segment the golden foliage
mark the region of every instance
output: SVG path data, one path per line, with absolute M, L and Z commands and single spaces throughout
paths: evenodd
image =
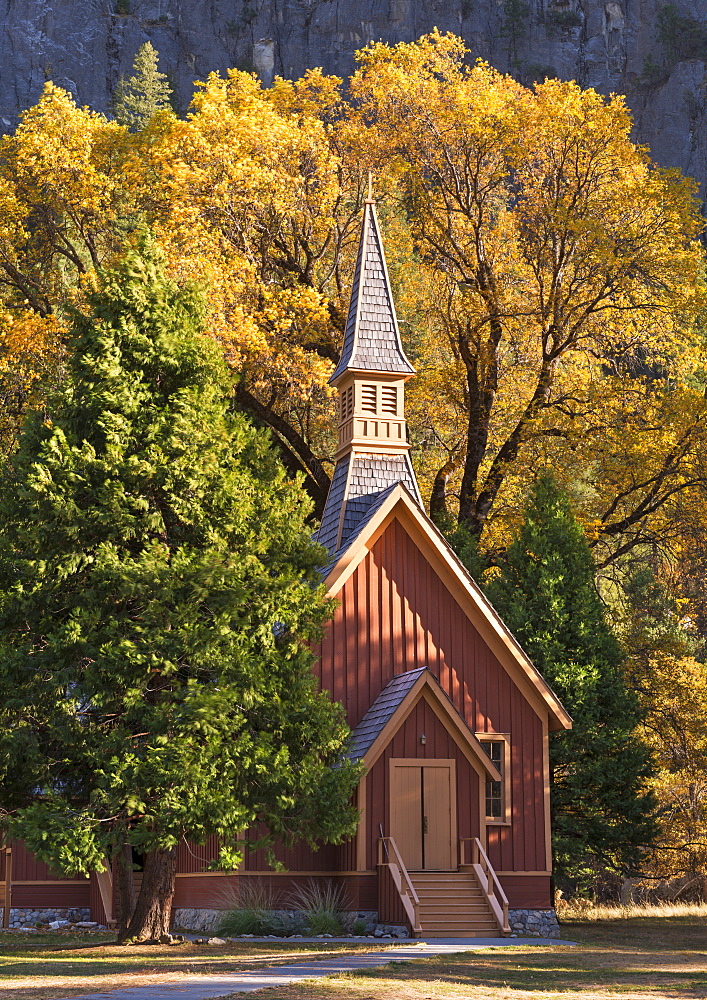
M 419 374 L 410 386 L 409 409 L 414 459 L 434 517 L 466 523 L 490 551 L 504 546 L 517 520 L 528 484 L 540 469 L 552 468 L 571 492 L 601 561 L 611 561 L 622 547 L 661 537 L 680 545 L 678 521 L 686 506 L 701 510 L 705 405 L 699 381 L 704 349 L 694 330 L 702 299 L 702 255 L 696 238 L 702 224 L 691 181 L 653 167 L 646 152 L 630 142 L 631 119 L 622 101 L 554 79 L 530 90 L 480 62 L 470 67 L 462 40 L 435 31 L 417 42 L 364 48 L 345 100 L 341 80 L 314 69 L 296 82 L 278 80 L 267 90 L 247 73 L 212 74 L 199 86 L 186 119 L 161 111 L 137 134 L 80 107 L 51 83 L 0 148 L 0 279 L 8 306 L 60 317 L 102 263 L 109 262 L 142 224 L 154 230 L 174 278 L 202 283 L 208 292 L 208 332 L 221 342 L 235 373 L 237 402 L 272 429 L 292 469 L 299 468 L 321 507 L 334 446 L 332 393 L 327 385 L 343 331 L 367 172 L 373 170 L 403 333 Z
M 58 375 L 62 358 L 61 333 L 60 325 L 54 317 L 43 317 L 27 309 L 13 313 L 6 311 L 0 312 L 0 454 L 9 451 L 14 444 L 23 416 L 29 407 L 41 405 L 47 388 Z

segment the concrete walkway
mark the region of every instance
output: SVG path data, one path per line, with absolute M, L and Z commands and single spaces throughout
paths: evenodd
M 339 973 L 384 966 L 391 962 L 404 962 L 416 959 L 496 947 L 515 947 L 523 945 L 568 945 L 572 942 L 537 938 L 431 939 L 427 941 L 413 941 L 384 951 L 354 954 L 320 960 L 309 960 L 230 975 L 206 976 L 186 976 L 177 983 L 111 990 L 82 996 L 79 1000 L 210 1000 L 233 993 L 249 993 L 269 987 L 289 985 L 293 983 L 326 977 Z

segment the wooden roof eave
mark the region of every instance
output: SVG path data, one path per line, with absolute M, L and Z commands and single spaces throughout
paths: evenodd
M 572 729 L 572 718 L 524 651 L 436 527 L 421 509 L 402 484 L 398 484 L 357 537 L 332 566 L 325 580 L 328 596 L 335 596 L 392 521 L 397 516 L 416 539 L 426 557 L 441 571 L 440 577 L 465 612 L 476 611 L 472 619 L 474 625 L 540 717 L 546 716 L 550 731 Z

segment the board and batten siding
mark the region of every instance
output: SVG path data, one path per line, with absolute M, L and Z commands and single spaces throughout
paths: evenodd
M 21 841 L 12 841 L 12 908 L 35 908 L 89 907 L 90 903 L 90 881 L 88 877 L 63 877 L 52 872 L 48 866 L 29 851 Z M 4 878 L 4 860 L 3 856 L 2 878 Z
M 488 854 L 497 871 L 546 872 L 547 866 L 543 770 L 543 723 L 431 565 L 398 520 L 393 519 L 337 593 L 338 606 L 319 647 L 320 684 L 345 706 L 349 724 L 354 727 L 394 675 L 425 666 L 430 669 L 471 729 L 477 733 L 511 734 L 512 826 L 488 826 Z M 372 818 L 368 833 L 372 837 L 377 829 Z

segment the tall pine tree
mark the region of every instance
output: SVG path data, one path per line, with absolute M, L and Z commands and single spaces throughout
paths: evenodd
M 72 875 L 102 868 L 104 856 L 118 864 L 121 938 L 152 939 L 168 932 L 178 843 L 218 835 L 225 845 L 224 859 L 234 865 L 243 831 L 259 822 L 273 838 L 336 841 L 354 831 L 357 817 L 349 802 L 358 771 L 339 760 L 348 731 L 338 707 L 315 689 L 309 645 L 330 611 L 316 569 L 323 551 L 311 544 L 302 489 L 287 479 L 264 436 L 228 410 L 228 381 L 218 347 L 201 333 L 202 305 L 198 295 L 164 280 L 156 253 L 148 245 L 103 279 L 86 315 L 77 316 L 65 390 L 50 408 L 51 417 L 31 419 L 0 484 L 0 800 L 9 812 L 9 828 L 55 869 Z M 131 849 L 144 854 L 143 887 L 134 899 Z
M 134 131 L 145 127 L 156 112 L 171 108 L 170 100 L 172 91 L 166 75 L 158 70 L 158 51 L 147 41 L 137 51 L 133 65 L 133 74 L 126 78 L 121 77 L 116 88 L 113 99 L 113 110 L 116 121 Z
M 655 835 L 653 797 L 644 787 L 651 770 L 648 750 L 634 733 L 641 717 L 636 696 L 626 686 L 622 652 L 607 623 L 603 605 L 596 588 L 593 558 L 567 499 L 550 477 L 541 477 L 535 484 L 518 538 L 510 546 L 499 577 L 488 587 L 488 595 L 532 660 L 572 714 L 575 726 L 569 732 L 554 734 L 550 743 L 551 791 L 555 873 L 582 882 L 601 867 L 627 874 L 638 866 L 642 852 Z

